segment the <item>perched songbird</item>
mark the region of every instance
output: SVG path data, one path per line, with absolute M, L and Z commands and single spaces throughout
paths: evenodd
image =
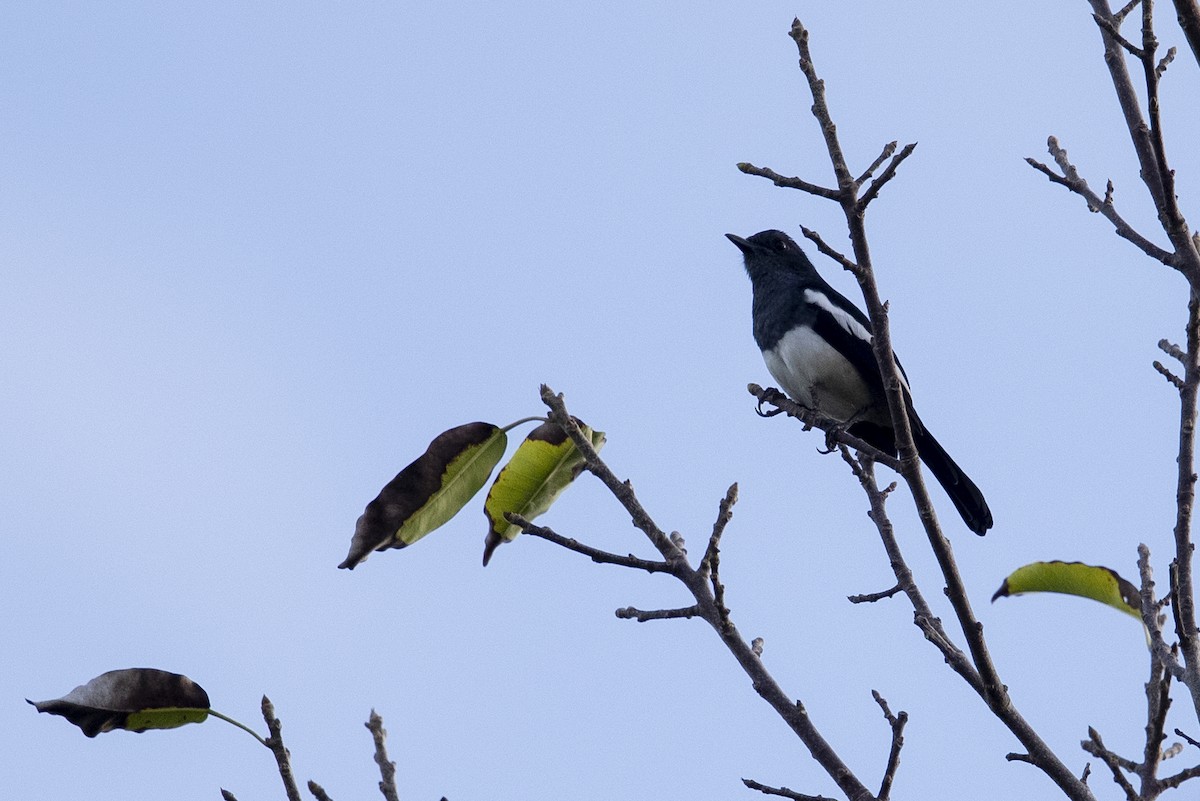
M 896 455 L 897 447 L 880 371 L 873 352 L 870 321 L 863 312 L 824 281 L 798 245 L 784 232 L 767 230 L 746 238 L 730 234 L 725 235 L 742 251 L 753 292 L 753 333 L 771 375 L 794 401 L 842 423 L 848 423 L 847 431 L 884 452 Z M 993 524 L 992 515 L 980 490 L 943 449 L 913 410 L 907 379 L 897 357 L 913 438 L 921 459 L 944 488 L 969 529 L 982 536 Z

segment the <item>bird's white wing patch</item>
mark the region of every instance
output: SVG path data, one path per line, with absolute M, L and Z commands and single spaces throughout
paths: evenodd
M 843 309 L 838 307 L 831 302 L 827 295 L 817 290 L 807 289 L 803 292 L 807 300 L 828 312 L 840 326 L 849 333 L 870 344 L 872 340 L 871 334 L 859 321 Z M 900 378 L 905 388 L 909 388 L 908 380 L 902 366 L 897 361 L 897 366 Z
M 868 343 L 872 340 L 868 330 L 855 318 L 843 309 L 833 304 L 825 294 L 817 290 L 804 289 L 805 298 L 810 302 L 818 306 L 830 314 L 841 327 L 849 333 Z

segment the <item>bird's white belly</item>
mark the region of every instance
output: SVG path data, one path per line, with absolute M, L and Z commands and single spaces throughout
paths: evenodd
M 847 421 L 865 411 L 871 403 L 869 388 L 851 363 L 810 328 L 802 327 L 788 332 L 776 345 L 773 350 L 763 351 L 764 360 L 769 371 L 787 395 L 802 405 L 840 421 Z

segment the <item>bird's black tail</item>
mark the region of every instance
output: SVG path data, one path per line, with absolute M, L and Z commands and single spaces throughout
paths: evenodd
M 978 487 L 960 468 L 919 420 L 914 420 L 913 431 L 914 441 L 921 459 L 946 492 L 969 529 L 981 536 L 993 525 L 993 518 L 987 503 Z

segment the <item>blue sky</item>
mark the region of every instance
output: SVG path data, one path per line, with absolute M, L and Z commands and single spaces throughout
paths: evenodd
M 403 798 L 731 798 L 744 794 L 739 777 L 824 795 L 836 792 L 701 622 L 627 623 L 613 609 L 685 604 L 672 580 L 603 567 L 528 537 L 506 547 L 482 570 L 483 501 L 413 548 L 376 555 L 353 573 L 337 570 L 364 505 L 441 430 L 476 418 L 503 424 L 540 411 L 539 383 L 565 393 L 570 410 L 609 435 L 604 455 L 666 530 L 679 530 L 698 551 L 730 482 L 742 489 L 721 559 L 731 607 L 744 634 L 766 638 L 766 663 L 868 785 L 878 784 L 889 736 L 870 689 L 911 714 L 896 796 L 1053 797 L 1049 780 L 1003 756 L 1018 746 L 923 640 L 900 600 L 853 608 L 844 596 L 890 587 L 889 569 L 852 476 L 794 423 L 757 418 L 745 384 L 770 382 L 750 333 L 750 285 L 726 234 L 806 225 L 841 245 L 845 228 L 834 205 L 738 173 L 742 160 L 828 184 L 830 171 L 787 31 L 794 14 L 803 17 L 847 154 L 860 170 L 892 139 L 920 144 L 867 216 L 878 279 L 921 416 L 989 497 L 997 527 L 980 540 L 935 496 L 1001 671 L 1019 707 L 1078 772 L 1087 725 L 1128 755 L 1139 752 L 1147 661 L 1138 625 L 1111 610 L 1069 598 L 988 599 L 1011 568 L 1041 558 L 1083 559 L 1133 575 L 1136 543 L 1148 542 L 1165 579 L 1173 505 L 1175 392 L 1150 369 L 1160 337 L 1181 339 L 1186 288 L 1022 162 L 1055 134 L 1095 188 L 1113 178 L 1119 210 L 1145 232 L 1157 231 L 1102 63 L 1099 35 L 1084 4 L 1020 4 L 1003 13 L 943 2 L 898 14 L 887 4 L 565 4 L 138 4 L 15 3 L 0 9 L 0 236 L 5 286 L 0 295 L 0 596 L 6 609 L 0 677 L 0 781 L 16 799 L 213 799 L 224 786 L 244 800 L 282 797 L 269 753 L 223 723 L 86 740 L 74 727 L 28 708 L 114 667 L 151 666 L 185 673 L 208 689 L 215 708 L 254 725 L 263 692 L 275 701 L 299 778 L 320 781 L 334 798 L 370 797 L 377 781 L 364 722 L 372 706 L 385 717 Z M 585 476 L 542 520 L 560 532 L 612 550 L 650 554 L 615 503 Z M 1195 65 L 1181 58 L 1163 87 L 1168 142 L 1185 208 L 1197 196 L 1200 168 L 1184 104 L 1195 92 Z M 914 514 L 899 495 L 890 508 L 931 602 L 941 598 Z M 834 263 L 817 258 L 818 269 L 851 298 L 856 289 Z M 1163 44 L 1184 44 L 1164 14 Z M 1117 794 L 1099 770 L 1092 782 L 1106 798 Z

